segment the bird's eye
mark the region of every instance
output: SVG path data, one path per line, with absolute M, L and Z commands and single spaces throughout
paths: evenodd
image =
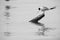
M 40 10 L 40 8 L 37 9 Z

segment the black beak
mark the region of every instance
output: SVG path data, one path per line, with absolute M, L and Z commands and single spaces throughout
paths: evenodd
M 53 7 L 51 8 L 49 9 L 51 10 L 56 8 L 57 7 Z

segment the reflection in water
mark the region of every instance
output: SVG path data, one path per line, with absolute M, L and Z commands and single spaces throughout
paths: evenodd
M 10 36 L 12 34 L 9 32 L 4 32 L 5 37 L 6 36 Z
M 46 32 L 54 28 L 50 28 L 43 26 L 41 27 L 43 28 L 38 28 L 38 31 L 35 33 L 39 36 L 42 36 L 40 35 L 45 36 L 46 36 L 45 33 Z
M 10 17 L 10 13 L 8 12 L 6 12 L 4 16 L 8 17 L 6 18 Z

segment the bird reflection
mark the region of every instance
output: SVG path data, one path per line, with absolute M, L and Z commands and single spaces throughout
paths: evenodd
M 12 34 L 9 32 L 4 32 L 5 37 L 6 36 L 10 36 Z

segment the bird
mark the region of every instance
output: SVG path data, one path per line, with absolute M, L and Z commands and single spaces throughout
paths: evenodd
M 54 9 L 56 8 L 56 6 L 49 8 L 44 6 L 39 8 L 38 9 L 38 10 L 43 12 Z

